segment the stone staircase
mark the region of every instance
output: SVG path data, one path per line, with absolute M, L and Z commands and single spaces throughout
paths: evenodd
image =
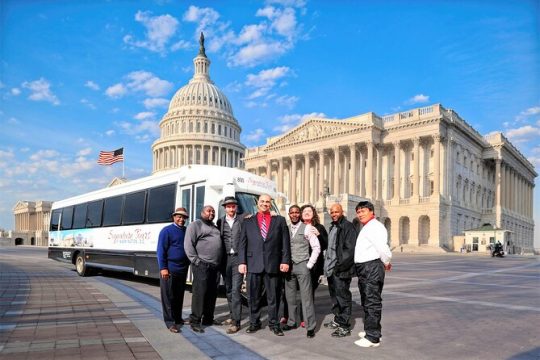
M 449 251 L 441 247 L 434 246 L 428 245 L 417 245 L 406 244 L 402 245 L 391 247 L 392 252 L 395 253 L 403 252 L 404 253 L 412 253 L 433 254 L 445 254 L 449 252 Z

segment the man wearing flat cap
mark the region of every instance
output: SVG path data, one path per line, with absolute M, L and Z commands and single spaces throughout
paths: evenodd
M 184 250 L 184 240 L 186 231 L 185 222 L 189 216 L 185 208 L 181 207 L 176 209 L 172 214 L 173 223 L 163 228 L 159 235 L 157 249 L 157 255 L 160 272 L 160 284 L 161 298 L 164 321 L 169 331 L 176 333 L 180 332 L 180 327 L 184 322 L 182 315 L 183 302 L 187 273 L 190 262 Z
M 227 334 L 233 334 L 239 331 L 241 326 L 240 322 L 242 309 L 241 288 L 243 280 L 243 274 L 239 273 L 238 268 L 239 263 L 238 254 L 238 244 L 241 233 L 241 229 L 245 214 L 239 215 L 237 212 L 238 203 L 234 196 L 228 196 L 223 199 L 222 205 L 225 210 L 225 215 L 217 220 L 217 225 L 220 230 L 221 237 L 226 255 L 223 263 L 223 276 L 226 289 L 226 293 L 230 314 L 230 318 L 224 321 L 222 325 L 228 325 Z

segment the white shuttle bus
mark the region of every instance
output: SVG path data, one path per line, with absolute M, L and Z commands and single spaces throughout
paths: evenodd
M 216 210 L 216 220 L 225 213 L 221 203 L 225 196 L 235 196 L 239 204 L 238 213 L 256 213 L 257 197 L 263 193 L 268 193 L 273 199 L 277 195 L 275 183 L 270 180 L 239 169 L 206 165 L 187 165 L 179 168 L 56 202 L 52 205 L 48 254 L 49 258 L 74 264 L 77 272 L 81 276 L 87 275 L 94 269 L 103 269 L 129 272 L 141 276 L 159 278 L 159 272 L 156 254 L 158 235 L 162 228 L 172 222 L 171 214 L 177 207 L 186 207 L 190 216 L 187 223 L 199 218 L 203 205 L 212 205 Z M 274 204 L 272 210 L 279 212 Z

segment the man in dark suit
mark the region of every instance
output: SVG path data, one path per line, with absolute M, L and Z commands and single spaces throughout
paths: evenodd
M 246 332 L 253 333 L 261 329 L 260 314 L 261 286 L 264 282 L 268 307 L 269 328 L 278 336 L 283 336 L 283 332 L 280 326 L 278 318 L 279 300 L 281 296 L 282 284 L 282 273 L 288 272 L 290 260 L 290 239 L 289 232 L 284 216 L 271 216 L 270 211 L 272 198 L 267 194 L 261 194 L 258 200 L 258 211 L 256 215 L 244 220 L 239 245 L 239 272 L 247 275 L 247 281 L 249 298 L 250 324 Z

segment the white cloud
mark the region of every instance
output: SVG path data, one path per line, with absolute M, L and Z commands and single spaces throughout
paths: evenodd
M 92 148 L 88 147 L 87 148 L 81 149 L 77 154 L 78 157 L 82 156 L 86 156 L 90 154 L 91 154 L 92 150 Z
M 167 44 L 175 34 L 178 28 L 179 24 L 178 20 L 169 14 L 157 16 L 152 16 L 150 12 L 138 11 L 135 15 L 135 20 L 143 25 L 146 29 L 144 40 L 135 40 L 132 35 L 126 35 L 123 39 L 126 44 L 136 47 L 144 48 L 153 52 L 157 52 L 162 54 L 166 54 L 166 48 Z
M 147 71 L 140 70 L 129 73 L 125 77 L 125 83 L 118 83 L 107 88 L 105 93 L 112 98 L 119 98 L 131 92 L 141 92 L 151 97 L 156 97 L 163 96 L 169 93 L 173 87 L 173 83 L 161 79 L 152 73 Z
M 261 63 L 269 59 L 273 59 L 282 55 L 288 50 L 290 49 L 290 45 L 282 42 L 269 40 L 268 42 L 251 43 L 240 49 L 237 53 L 230 57 L 228 65 L 233 66 L 241 66 L 252 67 Z
M 86 82 L 84 86 L 96 91 L 98 91 L 100 89 L 99 85 L 94 82 L 90 80 Z
M 256 128 L 258 129 L 255 129 L 249 133 L 244 137 L 247 142 L 254 143 L 259 142 L 262 138 L 266 136 L 266 134 L 264 130 L 260 128 Z
M 31 161 L 38 161 L 43 159 L 54 158 L 58 157 L 60 154 L 55 150 L 48 149 L 46 150 L 40 150 L 36 152 L 29 157 Z
M 20 122 L 17 118 L 13 117 L 10 117 L 7 122 L 12 125 L 16 125 L 20 124 Z
M 105 133 L 105 135 L 109 136 L 113 136 L 115 133 L 115 131 L 113 130 L 107 130 Z
M 505 136 L 513 142 L 518 143 L 536 139 L 540 136 L 540 128 L 531 126 L 532 125 L 528 125 L 518 128 L 506 130 Z
M 246 82 L 245 82 L 247 86 L 258 87 L 272 87 L 275 85 L 276 81 L 290 74 L 291 72 L 290 68 L 284 66 L 264 70 L 262 70 L 257 74 L 248 74 Z
M 28 98 L 34 101 L 46 101 L 51 103 L 54 105 L 58 105 L 61 103 L 56 96 L 52 93 L 51 89 L 51 85 L 45 78 L 39 78 L 41 79 L 29 82 L 23 82 L 21 87 L 28 89 L 31 93 Z
M 184 40 L 180 40 L 172 45 L 171 47 L 171 51 L 175 51 L 182 50 L 190 49 L 192 46 L 192 44 Z
M 21 94 L 21 90 L 18 88 L 13 88 L 11 89 L 11 93 L 13 96 L 17 96 Z
M 148 98 L 143 101 L 144 106 L 148 109 L 157 108 L 163 108 L 168 106 L 169 104 L 169 100 L 165 98 Z
M 292 40 L 296 34 L 297 28 L 296 14 L 294 9 L 289 7 L 284 8 L 283 10 L 269 6 L 263 9 L 259 9 L 256 14 L 256 16 L 260 16 L 268 18 L 272 23 L 271 27 L 279 34 L 285 37 L 290 40 Z
M 80 101 L 80 102 L 88 107 L 93 110 L 97 109 L 96 108 L 96 106 L 88 100 L 86 98 L 82 98 Z
M 291 114 L 282 116 L 278 118 L 280 125 L 273 128 L 273 131 L 277 132 L 282 133 L 286 132 L 300 124 L 306 120 L 313 118 L 324 118 L 327 116 L 323 113 L 318 113 L 312 112 L 314 113 L 300 114 Z
M 134 116 L 134 119 L 138 120 L 142 120 L 153 119 L 155 115 L 155 113 L 153 112 L 140 112 Z
M 277 98 L 276 98 L 275 102 L 280 105 L 285 106 L 289 108 L 293 108 L 296 104 L 299 99 L 298 97 L 294 96 L 293 96 L 284 95 Z
M 540 106 L 534 106 L 536 107 L 532 107 L 520 112 L 520 114 L 516 116 L 516 120 L 519 121 L 524 119 L 530 116 L 536 115 L 540 114 Z
M 418 94 L 414 96 L 406 101 L 406 104 L 415 104 L 424 103 L 428 102 L 430 97 L 427 95 L 422 94 Z
M 144 71 L 134 71 L 127 75 L 128 82 L 126 86 L 134 91 L 142 91 L 147 95 L 152 97 L 156 97 L 165 95 L 173 88 L 173 84 L 165 80 L 163 80 L 157 77 L 150 72 Z
M 119 98 L 123 96 L 127 93 L 127 89 L 126 88 L 123 84 L 119 83 L 116 84 L 111 86 L 106 89 L 105 94 L 110 97 L 113 98 Z
M 134 136 L 135 139 L 140 142 L 147 142 L 152 140 L 158 137 L 160 132 L 159 125 L 157 121 L 146 119 L 142 119 L 144 120 L 140 120 L 136 123 L 125 121 L 117 123 L 122 132 L 128 135 Z

